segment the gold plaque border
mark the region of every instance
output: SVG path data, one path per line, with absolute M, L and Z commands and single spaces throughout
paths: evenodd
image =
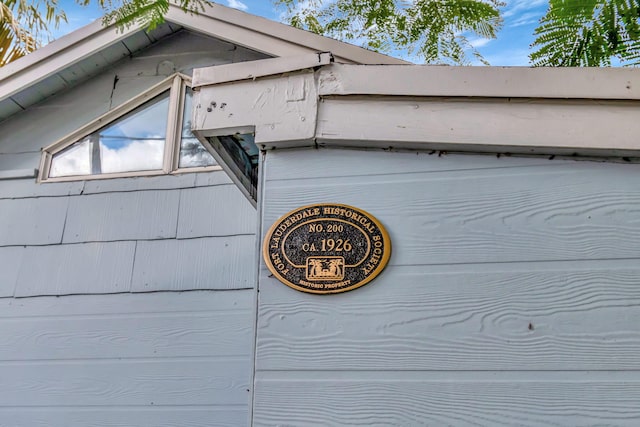
M 378 276 L 386 266 L 390 258 L 392 249 L 390 237 L 386 229 L 377 218 L 366 211 L 353 206 L 340 203 L 319 203 L 315 204 L 304 205 L 296 208 L 282 215 L 273 223 L 264 236 L 262 247 L 263 260 L 269 271 L 282 283 L 294 289 L 302 292 L 322 295 L 327 294 L 333 294 L 347 292 L 358 288 L 370 282 Z M 346 208 L 357 212 L 365 216 L 373 222 L 380 230 L 383 237 L 384 247 L 389 249 L 384 251 L 383 256 L 379 264 L 366 279 L 352 286 L 336 290 L 330 290 L 326 291 L 309 289 L 301 287 L 289 281 L 278 273 L 277 269 L 273 268 L 269 260 L 269 247 L 268 243 L 277 226 L 281 224 L 281 221 L 295 212 L 306 209 L 325 206 L 334 206 Z

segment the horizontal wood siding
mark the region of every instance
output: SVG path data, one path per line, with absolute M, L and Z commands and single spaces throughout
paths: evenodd
M 67 245 L 35 246 L 26 247 L 18 277 L 19 285 L 16 290 L 15 296 L 51 295 L 60 295 L 80 293 L 108 293 L 129 292 L 131 284 L 131 271 L 133 266 L 136 247 L 136 241 L 86 243 Z
M 248 382 L 248 358 L 235 357 L 226 359 L 198 356 L 197 361 L 190 358 L 177 358 L 173 360 L 121 360 L 85 360 L 66 363 L 21 363 L 17 365 L 10 363 L 0 367 L 0 374 L 5 385 L 2 402 L 3 406 L 55 406 L 150 405 L 222 405 L 246 403 Z
M 66 197 L 47 197 L 45 198 L 6 200 L 0 200 L 0 246 L 19 245 L 30 245 L 57 244 L 61 243 L 69 201 Z
M 252 259 L 255 250 L 252 243 L 256 225 L 255 210 L 222 171 L 160 176 L 39 184 L 33 179 L 0 179 L 0 248 L 3 252 L 0 296 L 29 296 L 202 289 L 243 289 L 253 286 L 254 270 L 246 267 L 246 260 Z M 171 34 L 173 29 L 165 26 L 150 34 L 141 32 L 121 43 L 74 65 L 65 75 L 70 84 L 79 79 L 73 73 L 93 76 L 73 87 L 60 85 L 61 92 L 0 123 L 0 171 L 37 169 L 43 148 L 176 72 L 189 74 L 192 68 L 256 59 L 255 52 L 185 30 Z M 213 250 L 216 255 L 212 261 L 206 250 Z M 23 96 L 43 96 L 28 91 Z M 150 41 L 158 42 L 140 51 Z M 195 239 L 192 243 L 181 239 Z M 154 258 L 146 258 L 154 251 Z
M 135 268 L 133 274 L 132 291 L 139 292 L 161 290 L 202 289 L 238 289 L 254 287 L 255 243 L 255 236 L 250 235 L 223 237 L 201 238 L 182 240 L 162 240 L 138 242 Z
M 62 408 L 53 410 L 49 408 L 26 408 L 12 409 L 9 417 L 3 417 L 1 408 L 0 416 L 5 418 L 5 427 L 135 427 L 139 426 L 168 427 L 184 426 L 195 427 L 218 427 L 243 426 L 247 424 L 247 412 L 246 405 L 214 407 L 181 406 L 177 405 L 173 407 L 163 407 L 158 410 L 132 406 L 102 409 L 98 408 Z
M 640 170 L 636 165 L 474 155 L 448 155 L 318 149 L 269 152 L 265 163 L 264 230 L 286 212 L 305 204 L 335 202 L 356 206 L 376 216 L 386 226 L 394 246 L 389 265 L 376 280 L 352 292 L 326 296 L 303 294 L 280 284 L 263 266 L 260 272 L 254 412 L 254 425 L 636 425 L 640 420 L 636 402 L 640 396 L 639 362 L 640 340 L 636 319 L 640 318 L 640 222 Z
M 82 193 L 86 182 L 80 181 L 53 183 L 45 185 L 37 184 L 34 179 L 10 179 L 10 180 L 0 180 L 0 199 L 15 199 L 24 198 L 64 196 L 74 195 L 78 195 Z
M 39 185 L 27 180 L 0 181 L 0 210 L 4 219 L 0 224 L 0 275 L 0 296 L 26 297 L 31 296 L 207 289 L 245 289 L 254 287 L 255 275 L 254 267 L 256 211 L 222 170 L 204 173 L 148 178 L 131 178 L 103 181 Z M 51 195 L 42 194 L 43 188 L 51 188 Z
M 0 247 L 0 297 L 4 297 L 13 296 L 16 285 L 20 267 L 21 266 L 25 251 L 25 247 Z
M 447 171 L 440 173 L 414 173 L 370 176 L 360 180 L 330 177 L 303 182 L 290 180 L 269 184 L 268 190 L 272 198 L 265 212 L 265 221 L 273 221 L 292 206 L 339 199 L 366 210 L 374 210 L 383 223 L 394 224 L 390 233 L 395 246 L 390 263 L 398 265 L 601 259 L 606 258 L 640 258 L 640 225 L 629 219 L 640 215 L 640 191 L 634 165 L 582 163 L 565 163 L 566 167 L 558 167 L 561 162 L 536 167 L 471 170 L 463 174 L 457 171 Z
M 165 175 L 145 177 L 122 178 L 102 180 L 93 180 L 84 182 L 83 190 L 83 194 L 95 194 L 115 192 L 120 192 L 150 190 L 168 190 L 194 187 L 196 178 L 199 174 L 191 173 L 177 175 Z
M 41 152 L 38 150 L 33 150 L 20 153 L 0 153 L 0 170 L 8 171 L 11 170 L 38 169 L 39 165 Z
M 600 261 L 596 262 L 548 264 L 544 263 L 495 265 L 469 264 L 453 268 L 449 266 L 390 266 L 377 280 L 357 291 L 323 299 L 297 298 L 283 287 L 271 286 L 261 292 L 260 336 L 257 367 L 267 370 L 305 370 L 312 360 L 314 369 L 435 370 L 561 370 L 640 369 L 640 358 L 636 357 L 640 344 L 640 330 L 629 320 L 638 316 L 640 266 L 624 261 Z M 296 336 L 294 345 L 284 345 L 292 336 Z
M 200 236 L 241 235 L 254 235 L 257 221 L 254 209 L 244 195 L 239 191 L 235 185 L 222 185 L 220 186 L 188 189 L 181 192 L 180 209 L 180 221 L 177 232 L 177 238 L 191 238 Z
M 174 238 L 176 234 L 176 228 L 180 190 L 158 190 L 160 191 L 120 192 L 84 196 L 71 198 L 63 241 L 65 243 L 96 241 L 132 240 Z
M 603 380 L 596 376 L 581 374 L 580 378 L 565 379 L 559 374 L 536 380 L 532 372 L 515 378 L 495 374 L 492 379 L 479 379 L 482 375 L 470 375 L 464 379 L 455 378 L 435 380 L 421 379 L 422 375 L 412 374 L 412 378 L 380 378 L 373 374 L 360 379 L 348 379 L 345 373 L 340 375 L 323 373 L 323 377 L 310 380 L 261 380 L 257 382 L 254 412 L 258 413 L 254 426 L 290 425 L 299 426 L 465 426 L 589 426 L 597 425 L 637 426 L 640 413 L 637 403 L 640 398 L 640 383 L 637 378 L 632 380 L 616 376 Z
M 2 386 L 0 397 L 0 424 L 4 426 L 120 426 L 245 425 L 247 420 L 252 334 L 252 290 L 229 292 L 201 291 L 178 293 L 87 295 L 18 299 L 0 298 L 0 375 Z
M 183 31 L 166 37 L 168 25 L 149 34 L 142 32 L 84 60 L 52 79 L 46 93 L 39 92 L 42 86 L 22 93 L 24 103 L 60 92 L 0 123 L 0 427 L 127 427 L 238 426 L 247 425 L 253 363 L 256 211 L 222 170 L 157 176 L 38 184 L 28 171 L 38 168 L 42 149 L 176 72 L 190 74 L 192 68 L 265 57 L 225 42 Z M 0 111 L 13 112 L 18 104 L 1 105 Z M 152 46 L 133 55 L 129 53 L 157 40 Z

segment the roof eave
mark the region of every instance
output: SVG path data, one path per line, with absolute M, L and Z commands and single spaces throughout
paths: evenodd
M 314 34 L 217 4 L 210 5 L 200 14 L 185 13 L 178 5 L 171 4 L 166 17 L 167 21 L 198 32 L 277 57 L 324 51 L 335 51 L 336 60 L 344 62 L 375 64 L 406 63 L 404 61 Z M 5 99 L 115 43 L 140 30 L 137 26 L 118 30 L 114 25 L 104 26 L 101 21 L 97 20 L 0 69 L 0 101 Z
M 636 118 L 640 97 L 640 70 L 512 68 L 495 67 L 471 68 L 408 66 L 373 66 L 333 64 L 321 66 L 312 73 L 310 68 L 256 79 L 201 86 L 194 105 L 205 106 L 224 103 L 226 108 L 197 108 L 193 113 L 194 133 L 206 136 L 235 131 L 235 127 L 255 129 L 255 141 L 264 149 L 321 146 L 396 149 L 550 155 L 574 155 L 605 158 L 640 156 L 640 143 L 635 136 L 640 133 L 640 123 Z

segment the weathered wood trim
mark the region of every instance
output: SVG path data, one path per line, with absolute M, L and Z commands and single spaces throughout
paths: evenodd
M 253 79 L 278 74 L 326 65 L 330 64 L 333 60 L 332 54 L 328 52 L 321 53 L 313 53 L 291 57 L 283 57 L 266 59 L 262 60 L 221 65 L 194 69 L 193 74 L 193 86 L 202 86 Z
M 319 145 L 408 148 L 438 150 L 551 154 L 574 154 L 600 156 L 640 156 L 640 141 L 636 137 L 640 132 L 640 123 L 637 119 L 639 104 L 633 101 L 521 99 L 498 98 L 416 98 L 347 96 L 326 98 L 320 103 L 315 140 Z
M 467 68 L 408 66 L 374 66 L 329 64 L 313 72 L 308 67 L 295 74 L 200 86 L 198 105 L 208 105 L 212 101 L 226 102 L 227 110 L 204 108 L 194 110 L 194 133 L 204 135 L 219 135 L 239 127 L 255 126 L 255 140 L 263 149 L 319 146 L 451 151 L 531 154 L 635 157 L 640 155 L 640 142 L 635 137 L 640 131 L 640 125 L 636 119 L 639 102 L 640 74 L 639 70 L 547 69 Z M 295 88 L 293 78 L 305 79 L 301 88 Z M 245 78 L 244 71 L 235 67 L 238 77 Z
M 640 100 L 640 70 L 632 68 L 562 68 L 544 67 L 538 68 L 516 67 L 459 67 L 403 65 L 372 65 L 356 67 L 337 63 L 329 67 L 323 67 L 318 74 L 318 92 L 319 96 L 355 95 L 449 97 L 522 98 L 571 99 Z
M 210 136 L 221 136 L 255 130 L 255 140 L 257 144 L 279 141 L 309 141 L 314 138 L 318 105 L 315 77 L 312 71 L 306 69 L 281 77 L 274 77 L 243 81 L 232 84 L 211 85 L 203 86 L 195 92 L 192 130 L 196 136 L 202 140 Z
M 181 139 L 181 134 L 182 124 L 180 119 L 182 115 L 181 111 L 183 106 L 184 98 L 184 84 L 180 75 L 174 75 L 171 87 L 171 93 L 169 101 L 166 136 L 164 150 L 163 172 L 168 173 L 177 166 L 176 152 L 179 151 L 179 147 Z

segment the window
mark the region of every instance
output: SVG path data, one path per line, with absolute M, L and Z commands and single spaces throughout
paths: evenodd
M 221 164 L 230 175 L 231 179 L 239 185 L 241 190 L 253 204 L 257 201 L 257 192 L 259 157 L 259 149 L 255 143 L 253 134 L 242 134 L 238 133 L 233 135 L 205 137 L 207 142 L 215 151 Z
M 191 88 L 187 87 L 185 95 L 184 110 L 181 130 L 182 129 L 178 167 L 183 168 L 211 166 L 217 164 L 212 156 L 191 132 L 191 124 L 189 119 L 191 115 L 193 95 Z
M 105 178 L 127 176 L 153 175 L 178 172 L 219 169 L 214 158 L 191 132 L 190 120 L 192 105 L 192 94 L 188 77 L 178 74 L 162 82 L 142 94 L 102 116 L 44 150 L 39 177 L 40 181 L 52 181 Z

